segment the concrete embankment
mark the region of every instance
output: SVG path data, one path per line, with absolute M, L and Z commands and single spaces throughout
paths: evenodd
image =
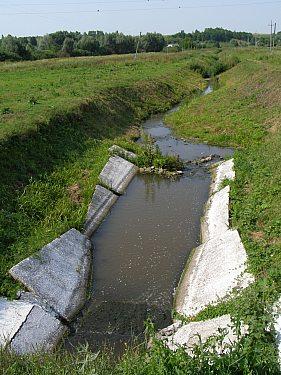
M 189 355 L 193 355 L 192 347 L 204 343 L 211 337 L 217 335 L 219 330 L 225 330 L 229 333 L 224 338 L 219 347 L 216 348 L 217 352 L 220 353 L 225 352 L 230 346 L 237 342 L 237 336 L 232 326 L 230 315 L 225 315 L 202 322 L 194 322 L 187 324 L 183 324 L 179 322 L 175 323 L 169 327 L 161 331 L 158 337 L 164 340 L 169 348 L 175 352 L 180 346 L 185 348 Z M 244 326 L 241 333 L 247 332 Z
M 222 183 L 226 180 L 235 179 L 233 159 L 219 164 L 214 170 L 210 197 L 207 203 L 201 229 L 203 244 L 194 250 L 192 256 L 182 277 L 177 291 L 175 304 L 176 310 L 179 314 L 189 317 L 193 317 L 208 306 L 218 304 L 223 298 L 230 297 L 232 292 L 246 287 L 254 280 L 253 276 L 246 272 L 247 264 L 247 254 L 237 231 L 229 228 L 229 197 L 230 187 L 228 186 L 220 190 Z M 184 345 L 190 349 L 199 340 L 195 340 L 196 335 L 200 335 L 203 341 L 218 332 L 219 329 L 227 329 L 226 342 L 232 342 L 234 338 L 229 315 L 211 320 L 187 324 L 178 323 L 161 331 L 158 336 L 166 339 L 169 347 L 174 350 L 176 347 Z
M 135 165 L 119 156 L 112 156 L 100 174 L 100 182 L 107 187 L 97 186 L 90 204 L 85 224 L 84 235 L 75 229 L 70 230 L 44 247 L 35 255 L 25 259 L 10 270 L 10 274 L 13 278 L 22 283 L 29 292 L 22 292 L 18 301 L 0 300 L 0 346 L 9 348 L 19 354 L 32 353 L 38 351 L 48 351 L 53 349 L 68 331 L 68 325 L 80 311 L 86 302 L 88 285 L 92 266 L 92 248 L 89 238 L 109 212 L 111 207 L 117 200 L 119 195 L 123 193 L 138 170 Z M 122 149 L 122 153 L 132 159 L 136 156 Z M 120 148 L 116 147 L 112 151 L 120 154 Z

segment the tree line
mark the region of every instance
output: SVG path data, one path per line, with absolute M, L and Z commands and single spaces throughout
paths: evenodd
M 79 56 L 109 55 L 114 54 L 126 54 L 135 52 L 138 39 L 137 37 L 117 32 L 111 33 L 105 33 L 101 31 L 90 31 L 86 33 L 62 31 L 51 33 L 43 36 L 15 37 L 11 35 L 3 36 L 0 40 L 0 61 L 9 60 L 34 60 L 58 57 Z M 162 51 L 165 45 L 165 40 L 162 34 L 156 33 L 148 33 L 142 37 L 139 44 L 142 51 L 147 52 L 157 52 Z
M 90 31 L 87 33 L 60 31 L 40 36 L 18 37 L 10 35 L 2 36 L 0 40 L 0 61 L 10 60 L 14 61 L 25 60 L 34 60 L 58 57 L 79 56 L 86 56 L 134 53 L 138 44 L 140 52 L 159 52 L 168 47 L 172 47 L 177 50 L 213 47 L 220 47 L 220 43 L 229 43 L 235 47 L 244 43 L 255 44 L 255 38 L 253 34 L 244 32 L 238 32 L 227 30 L 220 28 L 207 28 L 201 32 L 197 30 L 192 33 L 186 33 L 182 31 L 173 35 L 169 35 L 165 36 L 159 33 L 149 33 L 139 36 L 126 35 L 117 31 L 113 33 L 105 33 L 101 31 Z M 279 40 L 281 45 L 281 33 L 280 36 Z

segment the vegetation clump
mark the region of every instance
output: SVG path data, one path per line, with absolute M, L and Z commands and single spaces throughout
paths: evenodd
M 173 172 L 174 171 L 180 171 L 184 168 L 184 164 L 182 160 L 178 157 L 173 155 L 163 155 L 157 145 L 155 147 L 154 140 L 149 136 L 144 133 L 142 137 L 144 142 L 135 162 L 140 168 L 147 167 L 152 167 L 152 170 L 158 171 L 160 170 Z

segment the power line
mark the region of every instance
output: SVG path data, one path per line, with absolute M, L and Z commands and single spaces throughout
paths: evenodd
M 152 2 L 167 2 L 167 0 L 120 0 L 114 1 L 108 0 L 110 1 L 88 1 L 72 2 L 50 3 L 12 3 L 4 4 L 0 3 L 0 6 L 48 6 L 69 5 L 94 5 L 98 3 L 134 3 L 143 2 L 147 3 Z M 267 1 L 253 2 L 241 3 L 219 4 L 202 5 L 194 6 L 188 6 L 187 8 L 199 8 L 222 7 L 228 7 L 250 5 L 256 5 L 277 4 L 281 2 L 281 1 L 277 0 L 273 0 L 275 1 Z
M 0 2 L 0 6 L 48 6 L 69 5 L 89 5 L 115 3 L 138 3 L 143 2 L 141 3 L 160 2 L 165 2 L 168 0 L 119 0 L 115 1 L 109 0 L 110 1 L 106 1 L 76 2 L 72 2 L 52 3 L 34 3 L 8 4 L 1 4 Z
M 153 11 L 166 10 L 187 9 L 191 9 L 214 8 L 237 7 L 243 6 L 264 5 L 281 4 L 281 0 L 274 1 L 243 3 L 221 4 L 191 6 L 182 6 L 180 5 L 176 7 L 172 7 L 150 8 L 142 8 L 136 9 L 132 8 L 114 9 L 107 9 L 85 10 L 78 10 L 62 11 L 30 12 L 15 12 L 11 13 L 11 12 L 1 14 L 2 16 L 21 15 L 44 15 L 61 14 L 94 13 L 111 12 L 134 11 Z M 126 2 L 131 2 L 131 0 L 126 0 Z M 152 0 L 155 1 L 157 0 Z

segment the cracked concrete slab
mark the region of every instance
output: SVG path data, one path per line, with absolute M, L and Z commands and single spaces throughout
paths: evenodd
M 197 322 L 193 322 L 186 324 L 177 323 L 160 331 L 158 337 L 166 342 L 166 344 L 171 350 L 176 351 L 180 347 L 184 347 L 189 354 L 192 355 L 192 350 L 195 346 L 200 344 L 199 335 L 203 344 L 211 337 L 219 335 L 219 330 L 225 330 L 226 334 L 221 346 L 216 348 L 216 352 L 220 353 L 228 349 L 228 347 L 239 340 L 232 327 L 230 315 L 225 315 L 220 317 L 204 321 Z M 247 329 L 243 329 L 244 334 Z
M 122 157 L 122 158 L 132 160 L 136 158 L 138 156 L 134 153 L 126 150 L 127 149 L 121 148 L 121 147 L 117 145 L 113 145 L 113 146 L 109 148 L 109 152 L 113 155 L 116 155 Z
M 33 305 L 29 303 L 16 301 L 9 301 L 4 298 L 0 298 L 0 346 L 2 347 L 9 343 L 14 336 L 27 318 L 28 315 L 32 309 Z
M 87 215 L 86 221 L 84 227 L 84 233 L 87 237 L 91 237 L 91 236 L 101 223 L 117 200 L 118 196 L 105 188 L 101 186 L 97 185 L 90 204 Z
M 48 352 L 54 349 L 67 331 L 67 327 L 61 323 L 58 319 L 48 313 L 38 306 L 33 306 L 25 321 L 15 335 L 10 344 L 10 349 L 16 353 L 21 355 L 34 353 L 38 351 Z
M 218 192 L 223 181 L 227 179 L 229 180 L 233 180 L 235 179 L 234 160 L 235 159 L 230 159 L 218 165 L 215 170 L 215 174 L 214 181 L 212 185 L 211 189 L 213 193 Z
M 129 184 L 138 171 L 138 167 L 126 160 L 118 156 L 112 156 L 109 160 L 103 169 L 99 177 L 101 183 L 111 190 L 119 194 L 123 194 L 126 188 Z
M 247 257 L 245 249 L 240 238 L 239 233 L 235 230 L 228 230 L 219 237 L 211 240 L 205 243 L 194 250 L 194 254 L 184 275 L 178 288 L 176 303 L 176 310 L 180 313 L 187 316 L 194 316 L 210 304 L 215 305 L 223 298 L 227 296 L 236 288 L 244 288 L 253 282 L 253 276 L 245 272 Z
M 35 294 L 45 302 L 58 314 L 65 319 L 70 320 L 77 314 L 86 301 L 86 295 L 91 263 L 91 244 L 87 237 L 83 235 L 75 229 L 72 229 L 67 232 L 44 247 L 36 254 L 24 260 L 15 266 L 10 270 L 10 274 L 17 280 L 21 282 L 27 289 Z
M 226 186 L 225 188 L 219 191 L 210 197 L 207 203 L 204 217 L 202 220 L 201 228 L 201 232 L 202 242 L 206 242 L 211 239 L 220 236 L 229 229 L 229 199 L 230 187 Z

